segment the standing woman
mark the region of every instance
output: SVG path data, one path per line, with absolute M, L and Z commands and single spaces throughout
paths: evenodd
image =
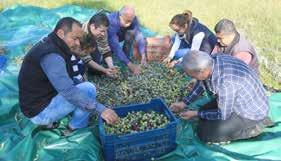
M 208 53 L 211 53 L 214 47 L 217 42 L 216 37 L 206 26 L 200 23 L 199 23 L 198 19 L 192 17 L 192 12 L 188 10 L 184 12 L 185 13 L 175 15 L 171 20 L 169 24 L 170 28 L 176 32 L 171 50 L 167 58 L 165 58 L 162 62 L 172 68 L 173 67 L 177 64 L 182 61 L 182 57 L 190 50 L 197 50 L 204 51 Z

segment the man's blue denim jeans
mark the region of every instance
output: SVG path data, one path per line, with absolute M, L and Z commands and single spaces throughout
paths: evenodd
M 82 128 L 87 126 L 88 124 L 89 116 L 91 114 L 87 111 L 83 110 L 80 108 L 75 106 L 67 101 L 64 97 L 59 94 L 53 98 L 48 106 L 41 112 L 36 116 L 30 119 L 34 124 L 43 125 L 48 125 L 53 123 L 54 122 L 58 121 L 66 116 L 71 113 L 73 113 L 71 119 L 69 123 L 69 127 L 72 129 Z M 83 83 L 76 85 L 80 90 L 86 93 L 87 93 L 87 95 L 93 99 L 96 99 L 96 89 L 94 85 L 88 82 L 83 82 Z

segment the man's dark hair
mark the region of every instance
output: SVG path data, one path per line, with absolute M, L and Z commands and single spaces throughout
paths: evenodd
M 237 32 L 236 28 L 234 24 L 231 20 L 225 19 L 220 20 L 217 24 L 216 24 L 214 29 L 216 33 L 229 34 Z
M 97 27 L 103 26 L 108 27 L 109 25 L 109 21 L 106 15 L 107 14 L 102 13 L 98 13 L 94 15 L 93 15 L 89 21 L 88 26 L 88 31 L 91 24 L 94 24 L 96 28 Z
M 82 27 L 82 24 L 77 20 L 71 17 L 65 17 L 63 18 L 58 21 L 54 30 L 54 32 L 56 32 L 60 29 L 62 29 L 65 33 L 65 34 L 72 31 L 72 27 L 74 23 L 75 24 L 81 27 Z

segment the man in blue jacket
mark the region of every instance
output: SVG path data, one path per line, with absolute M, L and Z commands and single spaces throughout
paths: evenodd
M 138 50 L 141 55 L 141 64 L 146 64 L 145 47 L 145 41 L 143 36 L 140 30 L 140 25 L 136 16 L 135 15 L 135 11 L 133 7 L 129 6 L 124 6 L 120 11 L 114 12 L 108 15 L 108 18 L 110 22 L 110 25 L 108 29 L 108 36 L 109 44 L 111 49 L 123 63 L 125 63 L 128 67 L 134 74 L 138 74 L 142 71 L 140 65 L 133 64 L 130 60 L 129 57 L 129 53 L 130 53 L 133 41 L 135 40 L 138 46 Z M 124 41 L 124 44 L 122 49 L 119 43 L 120 42 Z

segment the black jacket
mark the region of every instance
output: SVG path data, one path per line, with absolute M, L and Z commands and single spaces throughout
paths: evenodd
M 68 47 L 55 33 L 51 33 L 45 38 L 39 42 L 28 52 L 23 61 L 19 74 L 18 78 L 19 92 L 19 102 L 21 110 L 25 116 L 31 118 L 43 111 L 45 107 L 49 104 L 53 97 L 54 97 L 58 94 L 57 92 L 49 80 L 41 67 L 40 62 L 43 57 L 48 54 L 52 53 L 56 53 L 63 57 L 66 63 L 67 72 L 72 79 L 77 73 L 73 71 L 72 66 L 71 58 L 72 54 Z
M 217 42 L 216 36 L 204 25 L 198 22 L 199 21 L 195 18 L 193 18 L 190 24 L 188 24 L 189 27 L 187 33 L 186 32 L 186 37 L 185 39 L 188 45 L 188 48 L 191 48 L 193 37 L 197 34 L 201 32 L 203 32 L 205 36 L 204 37 L 202 41 L 201 45 L 199 49 L 200 51 L 204 51 L 210 54 L 212 51 Z

